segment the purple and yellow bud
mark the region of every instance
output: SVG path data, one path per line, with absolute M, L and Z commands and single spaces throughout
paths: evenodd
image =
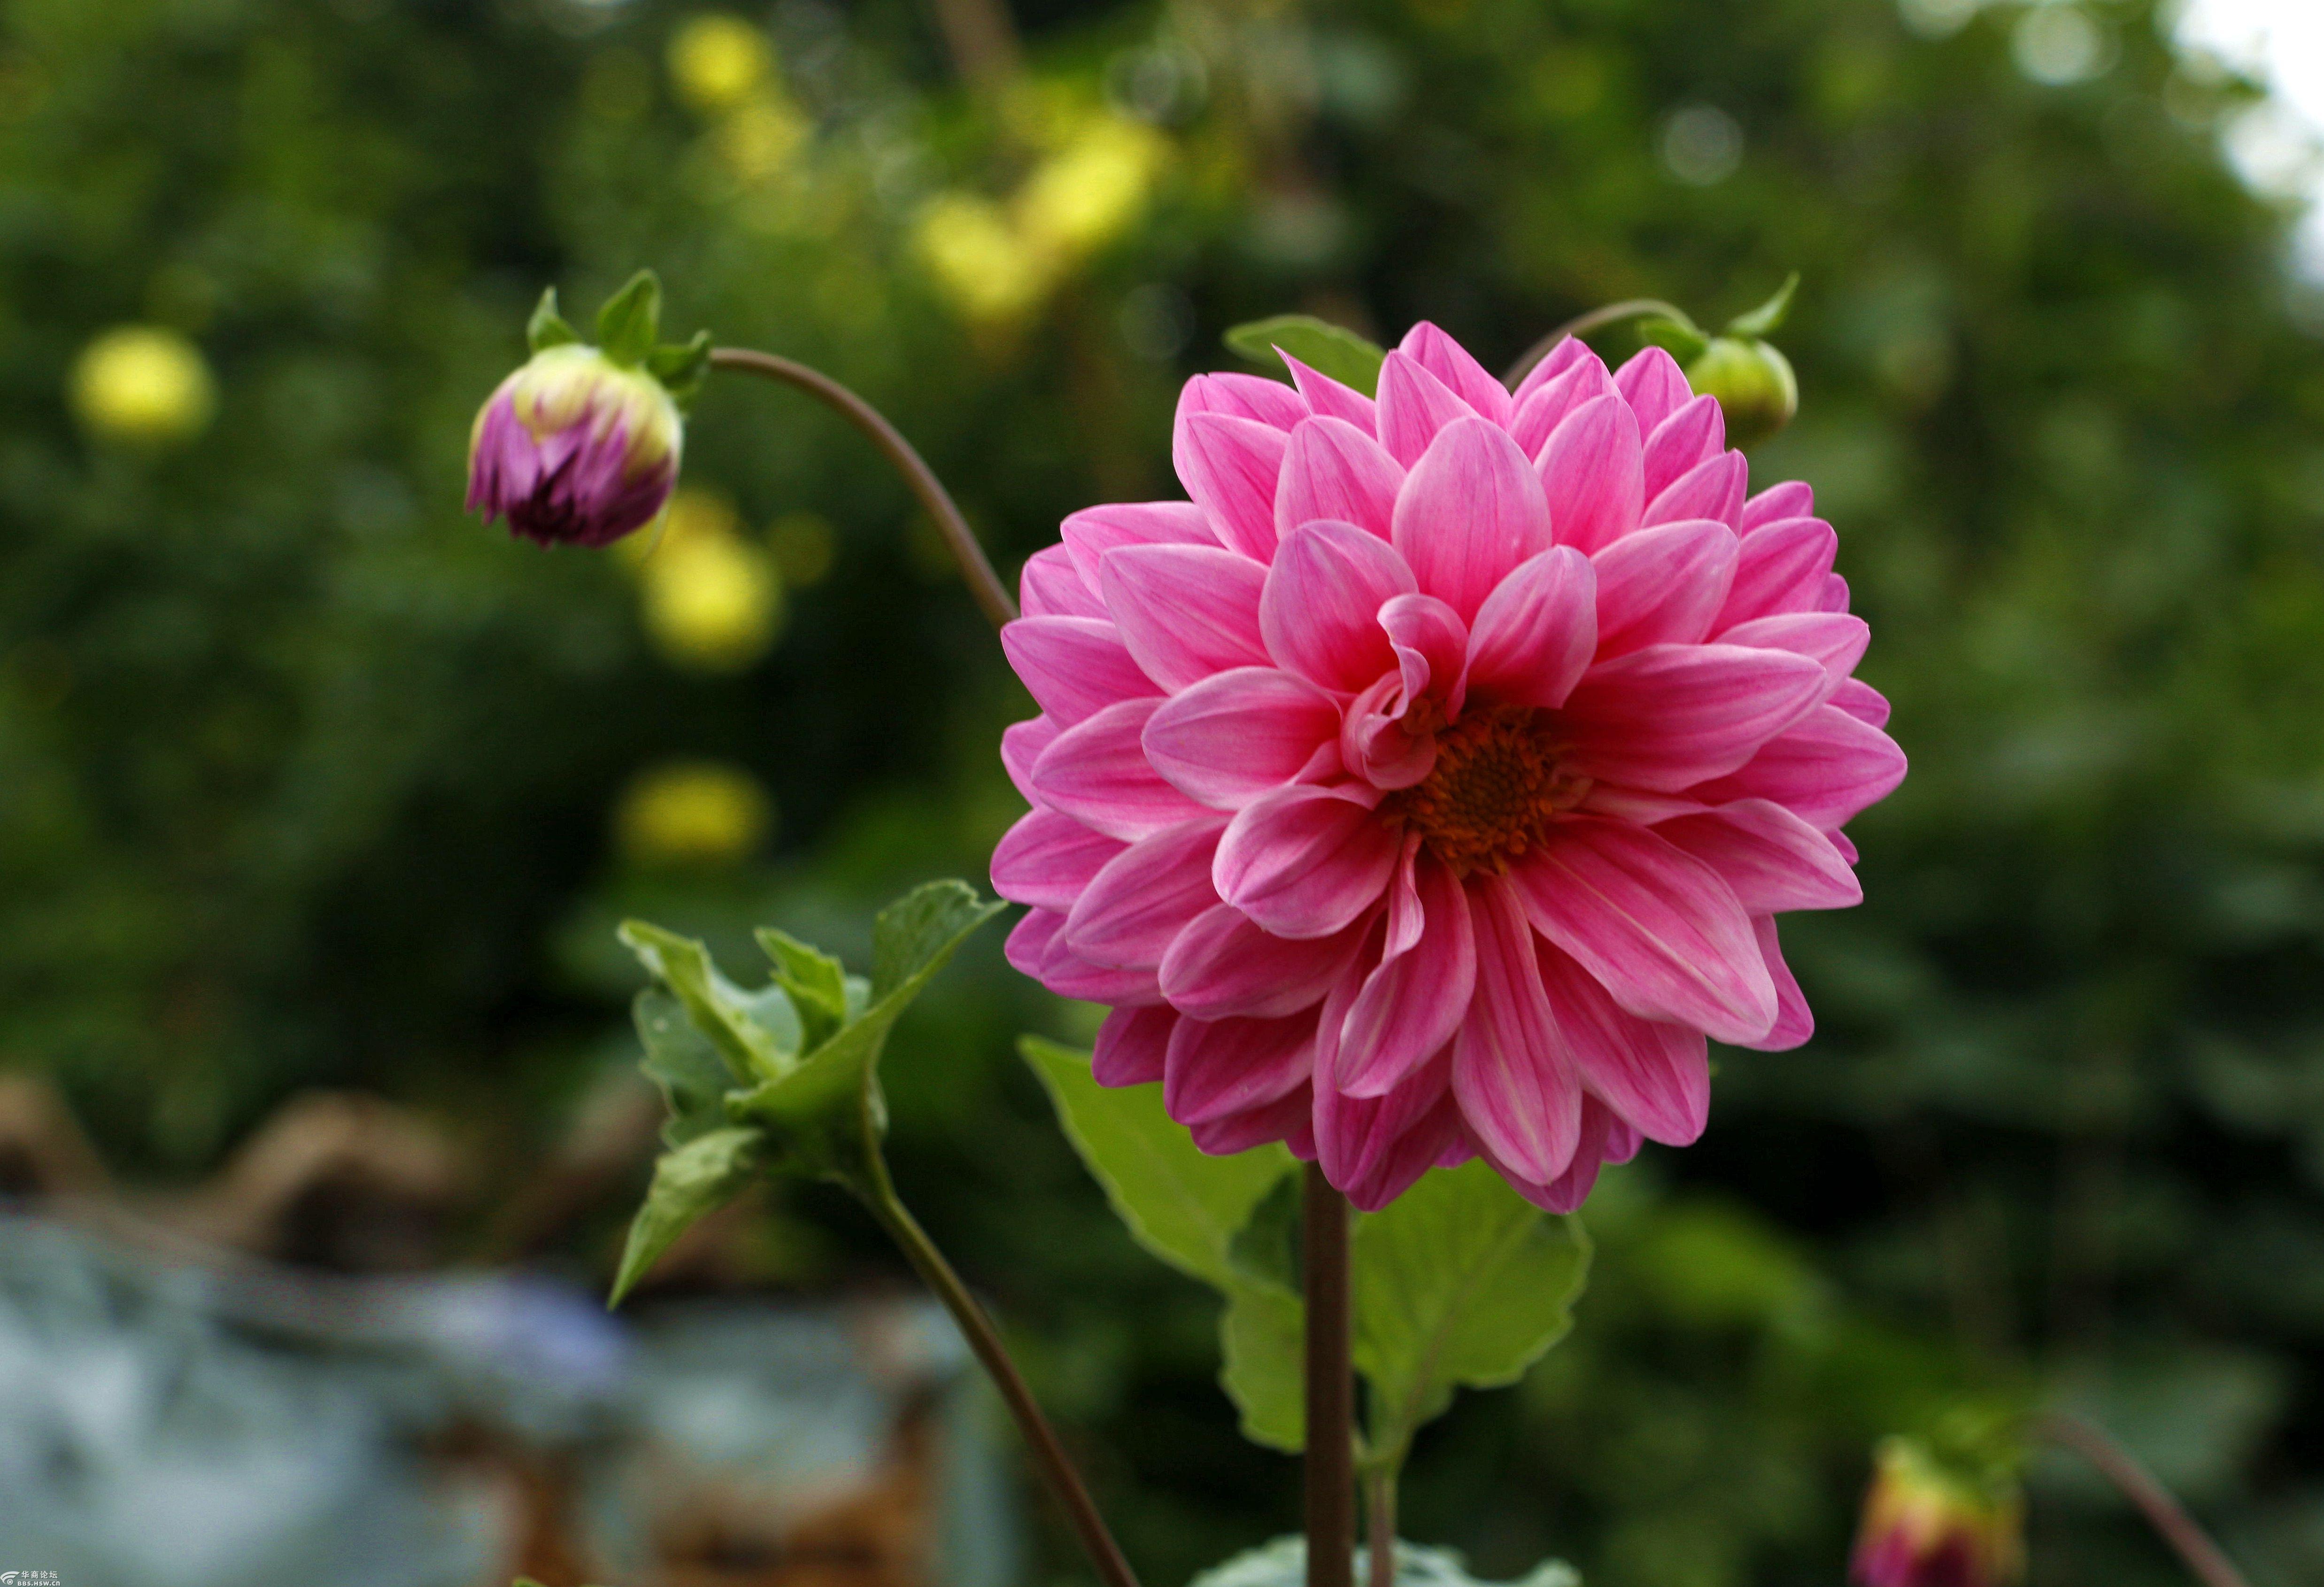
M 1949 1470 L 1917 1441 L 1893 1437 L 1881 1444 L 1851 1560 L 1851 1578 L 1858 1587 L 2006 1587 L 2023 1576 L 2024 1499 L 2014 1480 L 1997 1475 L 1978 1479 Z
M 669 392 L 646 369 L 623 367 L 595 347 L 567 343 L 548 347 L 502 383 L 480 411 L 472 430 L 467 506 L 489 522 L 504 517 L 512 533 L 545 545 L 605 546 L 654 521 L 668 502 L 678 475 L 683 437 L 681 414 Z

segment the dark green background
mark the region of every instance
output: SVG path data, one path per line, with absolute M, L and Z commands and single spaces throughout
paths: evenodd
M 810 508 L 837 526 L 840 555 L 763 664 L 709 681 L 654 660 L 628 578 L 604 558 L 521 547 L 459 514 L 466 429 L 545 281 L 584 308 L 643 263 L 669 282 L 669 324 L 818 361 L 889 408 L 1011 567 L 1092 499 L 1166 494 L 1171 399 L 1234 320 L 1307 307 L 1392 335 L 1427 316 L 1496 364 L 1572 312 L 1643 291 L 1720 318 L 1803 272 L 1791 328 L 1804 411 L 1754 469 L 1816 484 L 1914 773 L 1858 826 L 1868 904 L 1785 927 L 1822 1029 L 1800 1053 L 1726 1056 L 1708 1138 L 1613 1176 L 1588 1213 L 1601 1257 L 1574 1336 L 1519 1390 L 1467 1401 L 1419 1447 L 1407 1529 L 1501 1573 L 1563 1552 L 1600 1587 L 1835 1582 L 1871 1439 L 1964 1394 L 2034 1382 L 2107 1419 L 2276 1587 L 2324 1571 L 2324 340 L 2282 264 L 2288 220 L 2238 185 L 2218 143 L 2248 88 L 2172 61 L 2144 0 L 2090 4 L 2103 69 L 2066 87 L 2030 82 L 2011 59 L 2017 5 L 1927 38 L 1882 0 L 1375 0 L 1022 7 L 1038 91 L 1093 105 L 1144 60 L 1179 62 L 1164 119 L 1178 155 L 1143 216 L 1009 336 L 964 327 L 915 263 L 911 217 L 939 188 L 1007 192 L 1027 156 L 1022 120 L 962 92 L 928 14 L 900 0 L 755 7 L 816 129 L 812 224 L 748 225 L 660 67 L 680 4 L 576 8 L 546 0 L 4 0 L 0 59 L 0 1062 L 51 1074 L 124 1174 L 181 1185 L 300 1087 L 367 1086 L 437 1113 L 514 1186 L 594 1075 L 626 1056 L 620 913 L 726 934 L 761 918 L 859 953 L 867 906 L 928 873 L 980 873 L 1014 807 L 993 741 L 1027 706 L 970 603 L 931 565 L 902 492 L 854 436 L 789 393 L 715 381 L 688 439 L 687 476 L 732 494 L 753 524 Z M 899 1038 L 891 1082 L 906 1190 L 1003 1314 L 1157 1587 L 1293 1521 L 1292 1467 L 1238 1443 L 1212 1374 L 1211 1300 L 1140 1255 L 1111 1224 L 1009 1051 L 1015 1030 L 1089 1029 L 1003 968 L 994 933 Z M 712 876 L 624 871 L 608 813 L 641 767 L 705 753 L 752 767 L 783 812 L 767 863 Z M 117 322 L 174 323 L 211 359 L 223 401 L 199 443 L 160 456 L 84 438 L 61 398 L 78 349 Z M 2034 1579 L 2042 1587 L 2172 1582 L 2174 1569 L 2088 1478 L 2063 1462 L 2035 1472 Z M 811 1195 L 793 1204 L 788 1283 L 811 1289 L 895 1267 L 846 1210 Z M 1677 180 L 1657 153 L 1668 116 L 1707 104 L 1741 127 L 1740 167 L 1707 187 Z M 1155 357 L 1154 307 L 1185 312 L 1184 348 Z M 1052 1532 L 1042 1580 L 1079 1568 Z

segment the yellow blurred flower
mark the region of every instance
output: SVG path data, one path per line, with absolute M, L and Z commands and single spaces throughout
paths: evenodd
M 737 104 L 750 95 L 770 73 L 774 60 L 771 45 L 762 32 L 739 17 L 711 13 L 690 19 L 672 36 L 668 53 L 669 70 L 680 97 L 699 112 L 714 112 Z
M 775 562 L 766 550 L 733 536 L 670 538 L 641 567 L 644 623 L 650 637 L 667 660 L 687 669 L 715 672 L 739 671 L 763 656 L 778 634 L 781 615 L 781 586 Z
M 734 107 L 719 126 L 716 135 L 718 151 L 735 177 L 748 182 L 763 181 L 784 171 L 806 139 L 808 125 L 803 115 L 788 101 L 767 96 Z
M 1047 254 L 1021 237 L 1007 213 L 991 201 L 973 194 L 955 192 L 936 197 L 920 214 L 914 240 L 918 253 L 938 286 L 966 318 L 985 322 L 1003 322 L 1019 318 L 1039 302 L 1050 285 L 1051 271 Z
M 209 368 L 200 351 L 181 334 L 160 327 L 127 326 L 106 331 L 88 344 L 77 359 L 70 374 L 69 398 L 78 418 L 91 431 L 111 439 L 157 446 L 189 439 L 207 427 L 215 411 L 217 392 Z
M 774 822 L 772 801 L 757 780 L 742 769 L 714 761 L 675 761 L 649 770 L 633 781 L 620 802 L 615 819 L 617 841 L 632 862 L 649 865 L 730 863 L 748 857 L 763 844 Z
M 1110 115 L 1093 118 L 1065 146 L 1033 170 L 1015 203 L 1021 231 L 1035 246 L 1055 248 L 1074 258 L 1088 254 L 1117 237 L 1141 217 L 1168 151 L 1161 136 L 1142 124 Z

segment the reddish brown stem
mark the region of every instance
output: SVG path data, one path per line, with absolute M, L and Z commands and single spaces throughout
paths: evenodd
M 1303 1204 L 1303 1288 L 1305 1315 L 1305 1453 L 1306 1587 L 1352 1587 L 1355 1507 L 1349 1225 L 1349 1204 L 1315 1164 L 1306 1169 Z
M 2204 1587 L 2248 1587 L 2244 1577 L 2216 1544 L 2169 1491 L 2134 1456 L 2098 1426 L 2079 1417 L 2055 1412 L 2039 1418 L 2035 1430 L 2046 1440 L 2079 1453 L 2138 1508 L 2152 1527 Z

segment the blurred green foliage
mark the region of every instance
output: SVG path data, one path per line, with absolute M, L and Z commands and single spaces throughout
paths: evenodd
M 1600 1253 L 1574 1333 L 1515 1394 L 1472 1397 L 1420 1440 L 1406 1497 L 1410 1535 L 1465 1546 L 1488 1576 L 1559 1553 L 1609 1587 L 1833 1581 L 1872 1438 L 1968 1395 L 2043 1383 L 2089 1407 L 2182 1488 L 2265 1585 L 2324 1574 L 2324 351 L 2314 293 L 2283 274 L 2287 217 L 2238 185 L 2218 149 L 2250 87 L 2168 50 L 2149 0 L 1976 5 L 1925 0 L 1212 0 L 1021 6 L 1026 68 L 985 60 L 965 88 L 932 14 L 903 0 L 753 2 L 706 33 L 675 0 L 5 0 L 0 51 L 0 1060 L 57 1075 L 117 1164 L 157 1178 L 198 1173 L 292 1089 L 356 1084 L 434 1108 L 515 1180 L 601 1066 L 634 1058 L 620 1008 L 638 983 L 610 928 L 631 912 L 706 935 L 735 963 L 762 922 L 861 957 L 871 903 L 929 873 L 973 873 L 1014 811 L 993 736 L 1027 706 L 901 490 L 851 433 L 789 393 L 711 382 L 686 463 L 759 592 L 740 623 L 714 598 L 694 668 L 649 626 L 632 560 L 538 553 L 459 517 L 465 429 L 545 283 L 592 302 L 646 263 L 669 283 L 671 322 L 817 362 L 887 408 L 1010 565 L 1092 499 L 1166 494 L 1171 396 L 1234 321 L 1301 309 L 1388 337 L 1428 316 L 1492 361 L 1583 308 L 1651 294 L 1715 325 L 1803 272 L 1786 330 L 1803 408 L 1754 469 L 1814 481 L 1915 774 L 1858 826 L 1868 903 L 1784 928 L 1823 1029 L 1799 1054 L 1728 1056 L 1707 1140 L 1611 1176 L 1588 1214 Z M 904 1193 L 1008 1317 L 1150 1580 L 1167 1584 L 1290 1523 L 1288 1466 L 1239 1442 L 1215 1374 L 1213 1302 L 1129 1242 L 1009 1053 L 1018 1028 L 1088 1034 L 981 945 L 899 1030 L 890 1070 Z M 2162 1583 L 2172 1567 L 2079 1472 L 2033 1472 L 2036 1580 Z M 757 780 L 779 824 L 728 777 L 661 846 L 616 839 L 622 791 L 664 763 L 708 761 Z M 846 1263 L 890 1264 L 849 1209 L 809 1195 L 788 1209 Z

